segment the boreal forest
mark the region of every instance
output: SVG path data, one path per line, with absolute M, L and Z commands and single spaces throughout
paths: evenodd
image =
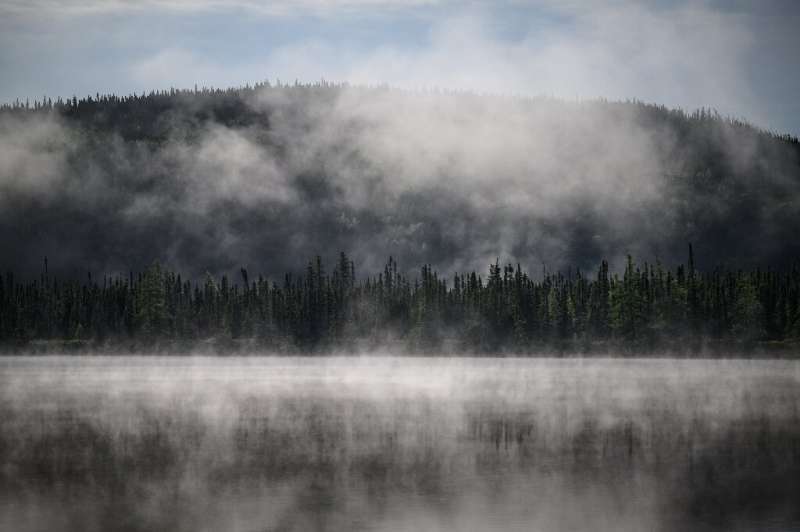
M 612 274 L 604 260 L 595 272 L 544 273 L 537 281 L 519 266 L 492 264 L 485 278 L 475 272 L 454 275 L 450 281 L 425 265 L 413 279 L 399 272 L 391 257 L 381 273 L 357 280 L 354 264 L 343 252 L 330 271 L 319 257 L 309 262 L 304 275 L 287 274 L 281 282 L 250 278 L 246 269 L 240 271 L 240 284 L 225 276 L 192 282 L 156 264 L 136 275 L 62 282 L 48 275 L 22 285 L 9 274 L 0 285 L 0 338 L 7 347 L 94 347 L 130 349 L 177 348 L 212 346 L 218 349 L 269 349 L 282 352 L 387 347 L 406 352 L 502 353 L 561 352 L 653 352 L 713 353 L 718 348 L 746 350 L 792 346 L 800 337 L 800 269 L 796 266 L 786 271 L 695 271 L 691 246 L 688 264 L 671 271 L 658 264 L 635 265 L 629 256 L 622 275 Z
M 308 351 L 392 345 L 412 352 L 527 353 L 550 349 L 572 352 L 609 352 L 613 350 L 705 352 L 717 346 L 765 349 L 790 345 L 800 337 L 800 239 L 800 144 L 797 138 L 763 130 L 708 108 L 690 112 L 639 102 L 579 101 L 327 84 L 265 83 L 240 88 L 173 90 L 131 95 L 21 101 L 0 107 L 0 341 L 3 345 L 143 348 L 204 345 Z

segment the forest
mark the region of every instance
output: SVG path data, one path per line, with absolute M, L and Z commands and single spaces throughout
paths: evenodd
M 276 279 L 302 265 L 307 258 L 346 249 L 363 271 L 380 271 L 388 255 L 394 256 L 406 276 L 418 275 L 414 265 L 427 264 L 450 277 L 456 271 L 483 271 L 497 257 L 534 266 L 543 262 L 553 271 L 592 270 L 603 260 L 621 269 L 628 253 L 642 260 L 672 264 L 685 262 L 687 241 L 703 251 L 703 266 L 751 270 L 766 265 L 785 270 L 800 257 L 795 228 L 800 226 L 800 143 L 792 136 L 763 130 L 708 108 L 689 111 L 636 101 L 568 101 L 545 97 L 513 97 L 441 91 L 413 91 L 322 82 L 309 84 L 275 82 L 225 89 L 199 88 L 124 95 L 95 94 L 81 98 L 38 98 L 0 106 L 0 247 L 0 272 L 11 270 L 27 278 L 39 276 L 43 256 L 49 256 L 51 273 L 76 279 L 85 272 L 144 272 L 155 260 L 195 279 L 206 274 L 235 276 L 242 265 Z
M 2 281 L 0 285 L 0 342 L 7 350 L 64 348 L 137 350 L 202 348 L 299 352 L 387 348 L 413 353 L 680 352 L 791 350 L 800 336 L 800 244 L 794 232 L 800 224 L 800 143 L 796 137 L 766 131 L 706 108 L 691 112 L 640 102 L 566 101 L 543 97 L 510 97 L 323 83 L 265 83 L 240 88 L 172 90 L 125 96 L 110 95 L 34 100 L 0 106 L 0 236 Z M 688 241 L 703 251 L 703 268 L 685 258 Z M 330 266 L 331 252 L 346 249 Z
M 800 269 L 732 271 L 719 268 L 706 272 L 696 271 L 691 245 L 688 264 L 670 270 L 659 264 L 636 264 L 629 255 L 622 275 L 610 272 L 604 260 L 593 273 L 544 271 L 536 278 L 517 265 L 493 263 L 485 276 L 473 271 L 447 279 L 425 264 L 413 278 L 402 274 L 391 257 L 381 273 L 358 279 L 353 261 L 343 252 L 331 269 L 318 257 L 309 262 L 303 275 L 286 274 L 280 282 L 252 276 L 242 268 L 239 281 L 224 276 L 192 282 L 156 263 L 141 273 L 98 279 L 89 274 L 83 282 L 60 280 L 44 271 L 38 279 L 19 283 L 10 272 L 0 284 L 0 340 L 6 348 L 136 350 L 203 348 L 289 352 L 330 352 L 338 349 L 385 348 L 411 353 L 522 354 L 554 352 L 615 354 L 679 352 L 690 354 L 714 353 L 715 347 L 751 352 L 759 348 L 792 346 L 800 339 Z

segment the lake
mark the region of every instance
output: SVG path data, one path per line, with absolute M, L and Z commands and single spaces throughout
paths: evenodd
M 484 531 L 800 530 L 800 361 L 781 360 L 433 358 L 369 357 L 122 357 L 0 357 L 0 530 L 151 531 L 435 530 Z

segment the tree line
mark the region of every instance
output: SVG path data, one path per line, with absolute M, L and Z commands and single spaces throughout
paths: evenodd
M 279 79 L 273 82 L 267 80 L 238 87 L 219 88 L 195 85 L 193 89 L 170 89 L 144 91 L 140 94 L 119 95 L 114 93 L 52 98 L 46 96 L 0 103 L 0 116 L 24 117 L 52 113 L 79 124 L 87 131 L 116 131 L 126 140 L 164 141 L 169 135 L 170 120 L 158 120 L 163 116 L 169 116 L 175 122 L 188 125 L 211 121 L 231 127 L 238 126 L 269 125 L 269 116 L 254 111 L 250 103 L 261 94 L 273 92 L 291 92 L 331 104 L 341 91 L 399 91 L 386 85 L 368 86 L 322 80 L 310 83 L 287 83 Z M 800 140 L 796 135 L 761 129 L 743 119 L 730 116 L 723 116 L 714 108 L 701 108 L 688 112 L 682 109 L 671 109 L 664 105 L 650 104 L 636 99 L 616 102 L 601 98 L 590 104 L 619 109 L 633 107 L 641 114 L 640 121 L 672 125 L 681 136 L 695 136 L 693 140 L 708 144 L 707 132 L 702 131 L 702 125 L 727 126 L 741 130 L 745 130 L 769 140 L 780 140 L 799 148 Z M 442 89 L 429 89 L 425 92 L 468 98 L 476 96 L 470 92 Z M 548 98 L 516 96 L 523 100 L 543 100 Z M 550 98 L 551 103 L 558 103 L 558 99 Z
M 800 269 L 735 271 L 719 267 L 707 272 L 696 271 L 691 247 L 688 264 L 669 269 L 660 264 L 636 263 L 629 256 L 622 272 L 613 274 L 604 260 L 590 276 L 580 271 L 546 272 L 536 279 L 518 265 L 493 263 L 485 276 L 473 271 L 447 278 L 425 264 L 413 278 L 398 271 L 396 260 L 390 258 L 382 272 L 357 279 L 354 263 L 343 252 L 330 270 L 317 256 L 300 275 L 286 274 L 281 281 L 251 277 L 244 268 L 236 282 L 226 276 L 190 281 L 156 263 L 140 274 L 99 278 L 88 275 L 84 281 L 58 279 L 44 272 L 36 279 L 20 282 L 9 272 L 0 281 L 0 343 L 13 350 L 39 346 L 73 346 L 141 349 L 169 346 L 251 347 L 265 350 L 314 352 L 335 349 L 390 347 L 409 352 L 532 353 L 553 350 L 581 352 L 657 352 L 661 350 L 701 351 L 710 346 L 745 349 L 771 344 L 790 345 L 800 337 Z

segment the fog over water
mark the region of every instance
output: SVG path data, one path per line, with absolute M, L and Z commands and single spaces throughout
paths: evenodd
M 800 119 L 800 0 L 112 0 L 0 0 L 0 532 L 488 532 L 800 532 Z
M 290 358 L 236 357 L 0 357 L 0 530 L 800 530 L 800 363 L 795 361 L 628 359 L 481 359 L 365 357 Z

